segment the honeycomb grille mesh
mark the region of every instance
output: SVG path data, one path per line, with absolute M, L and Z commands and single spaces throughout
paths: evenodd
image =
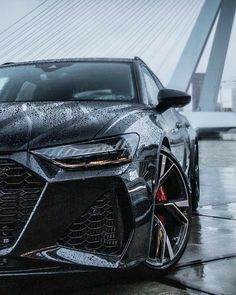
M 61 245 L 78 250 L 108 254 L 116 254 L 119 250 L 119 242 L 115 215 L 114 214 L 112 203 L 111 196 L 110 194 L 105 194 L 97 199 L 89 209 L 72 224 L 60 240 L 59 243 Z
M 38 200 L 43 188 L 44 184 L 38 177 L 32 174 L 22 166 L 11 160 L 5 159 L 0 159 L 0 249 L 3 249 L 12 246 L 22 231 L 30 215 Z

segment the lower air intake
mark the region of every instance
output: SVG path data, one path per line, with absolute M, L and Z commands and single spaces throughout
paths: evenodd
M 103 195 L 94 202 L 91 207 L 74 222 L 69 228 L 60 240 L 59 243 L 60 245 L 78 250 L 108 254 L 117 254 L 120 249 L 120 239 L 118 236 L 118 222 L 119 218 L 118 213 L 114 212 L 114 205 L 110 194 L 108 193 Z
M 39 198 L 45 184 L 35 175 L 19 164 L 9 159 L 0 159 L 0 250 L 6 248 L 13 246 L 22 231 L 28 220 Z

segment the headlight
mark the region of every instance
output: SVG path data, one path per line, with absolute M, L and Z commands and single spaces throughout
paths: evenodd
M 34 154 L 50 161 L 56 165 L 66 169 L 74 169 L 96 167 L 123 164 L 131 162 L 137 148 L 139 140 L 139 136 L 134 133 L 121 136 L 95 140 L 88 142 L 77 144 L 66 145 L 57 147 L 45 148 L 33 151 L 31 152 Z

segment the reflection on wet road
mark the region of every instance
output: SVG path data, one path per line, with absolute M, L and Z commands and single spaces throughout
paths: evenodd
M 219 294 L 232 295 L 236 294 L 236 202 L 236 142 L 210 141 L 200 141 L 200 150 L 201 188 L 201 198 L 200 207 L 198 213 L 193 216 L 191 237 L 184 255 L 173 272 L 166 277 L 157 279 L 140 277 L 135 270 L 120 273 L 114 272 L 84 273 L 77 275 L 69 275 L 58 278 L 31 279 L 18 281 L 7 281 L 8 287 L 8 293 L 2 292 L 0 287 L 0 295 L 9 294 L 66 294 L 70 295 L 85 294 L 157 294 L 168 295 L 172 294 L 176 295 L 185 294 Z
M 236 141 L 200 141 L 200 164 L 201 196 L 201 205 L 209 205 L 227 204 L 232 202 L 236 202 Z

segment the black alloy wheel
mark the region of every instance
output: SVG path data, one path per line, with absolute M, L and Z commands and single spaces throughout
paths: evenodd
M 192 211 L 190 194 L 189 189 L 184 172 L 178 162 L 168 149 L 162 148 L 160 155 L 158 184 L 155 193 L 153 216 L 149 254 L 144 266 L 145 268 L 160 274 L 162 274 L 169 270 L 175 265 L 182 255 L 185 249 L 189 236 Z
M 198 207 L 199 203 L 200 195 L 200 188 L 199 163 L 199 155 L 198 146 L 199 145 L 195 144 L 195 150 L 194 148 L 195 154 L 193 170 L 193 173 L 191 183 L 192 190 L 191 194 L 192 204 L 192 211 L 196 211 Z

